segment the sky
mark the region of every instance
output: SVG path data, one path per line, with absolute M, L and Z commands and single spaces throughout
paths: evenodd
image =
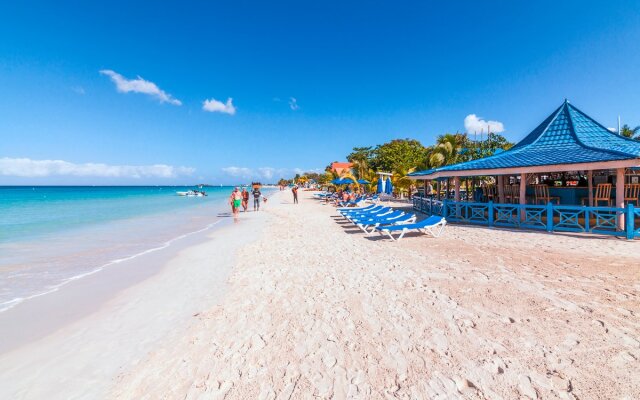
M 371 146 L 400 138 L 414 138 L 429 146 L 440 133 L 484 130 L 489 125 L 512 141 L 520 140 L 566 99 L 607 127 L 617 127 L 617 118 L 630 125 L 640 125 L 640 1 L 331 1 L 315 2 L 291 1 L 85 2 L 40 2 L 28 1 L 0 2 L 0 184 L 233 184 L 257 180 L 268 183 L 304 171 L 320 171 L 333 161 L 343 161 L 354 146 Z

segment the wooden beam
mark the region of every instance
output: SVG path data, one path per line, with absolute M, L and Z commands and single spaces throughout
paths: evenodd
M 590 163 L 568 164 L 546 165 L 527 167 L 504 168 L 490 169 L 463 170 L 459 171 L 441 171 L 426 175 L 418 175 L 410 176 L 411 179 L 435 179 L 441 177 L 453 177 L 457 176 L 461 177 L 470 176 L 497 175 L 516 175 L 524 173 L 528 174 L 537 173 L 560 172 L 588 170 L 594 170 L 613 169 L 640 166 L 640 157 L 636 159 Z
M 499 203 L 505 203 L 504 186 L 504 176 L 500 175 L 497 177 L 498 195 Z
M 616 171 L 616 197 L 615 201 L 618 208 L 624 208 L 624 196 L 625 174 L 625 168 L 618 168 Z M 618 215 L 618 230 L 625 230 L 625 221 L 624 212 L 619 214 Z

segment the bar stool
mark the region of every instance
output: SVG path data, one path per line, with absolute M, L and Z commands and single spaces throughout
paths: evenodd
M 512 203 L 516 204 L 519 203 L 520 195 L 520 184 L 515 184 L 511 185 L 511 195 Z
M 541 200 L 543 205 L 554 200 L 559 204 L 561 199 L 557 196 L 549 196 L 549 190 L 548 185 L 544 184 L 538 184 L 534 186 L 535 192 L 535 203 L 538 204 Z
M 504 192 L 505 202 L 508 203 L 512 203 L 512 189 L 511 185 L 504 185 Z
M 624 189 L 624 200 L 626 203 L 635 202 L 636 206 L 640 206 L 640 184 L 625 184 Z
M 599 206 L 599 203 L 602 201 L 606 202 L 607 206 L 611 206 L 612 201 L 611 196 L 612 184 L 607 183 L 605 184 L 597 184 L 595 194 L 593 199 L 594 201 L 594 206 Z M 588 198 L 582 198 L 582 204 L 584 205 L 588 200 Z

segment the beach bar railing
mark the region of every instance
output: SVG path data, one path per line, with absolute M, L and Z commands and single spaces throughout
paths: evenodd
M 413 210 L 429 215 L 436 215 L 445 217 L 448 221 L 453 222 L 520 229 L 545 230 L 549 232 L 571 232 L 600 234 L 626 237 L 628 239 L 640 238 L 640 208 L 636 208 L 631 202 L 623 208 L 613 207 L 593 207 L 574 205 L 556 205 L 550 202 L 545 205 L 528 205 L 494 203 L 490 201 L 486 203 L 472 202 L 457 202 L 450 200 L 438 200 L 431 197 L 416 197 L 413 198 Z M 624 229 L 618 229 L 618 218 L 624 214 L 625 222 Z

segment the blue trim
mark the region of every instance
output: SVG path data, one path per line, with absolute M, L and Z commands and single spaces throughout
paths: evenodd
M 611 207 L 595 207 L 564 205 L 556 205 L 550 202 L 545 205 L 530 205 L 471 202 L 457 202 L 449 200 L 438 201 L 431 198 L 413 197 L 413 210 L 429 215 L 435 215 L 444 217 L 449 221 L 476 225 L 506 227 L 520 229 L 545 230 L 549 232 L 570 232 L 619 236 L 629 239 L 640 238 L 640 226 L 636 226 L 635 220 L 640 218 L 640 208 L 636 208 L 630 203 L 625 208 Z M 617 224 L 618 219 L 621 215 L 625 215 L 625 226 L 623 230 L 618 229 Z

